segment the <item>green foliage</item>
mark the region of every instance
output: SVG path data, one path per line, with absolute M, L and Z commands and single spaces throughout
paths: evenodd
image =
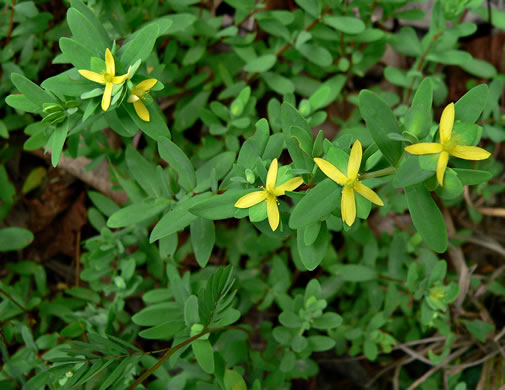
M 296 0 L 278 9 L 267 1 L 242 0 L 208 1 L 69 1 L 68 10 L 55 8 L 55 2 L 6 1 L 0 16 L 1 67 L 0 174 L 0 354 L 0 388 L 105 389 L 146 388 L 248 390 L 324 387 L 325 361 L 349 357 L 369 360 L 368 372 L 378 372 L 406 352 L 412 364 L 398 365 L 394 380 L 400 388 L 413 389 L 423 377 L 423 388 L 463 389 L 486 385 L 483 378 L 494 364 L 499 367 L 503 345 L 499 305 L 505 293 L 500 263 L 475 251 L 466 241 L 503 253 L 497 240 L 483 238 L 481 219 L 503 212 L 502 153 L 496 143 L 504 142 L 503 91 L 505 80 L 500 68 L 466 51 L 460 41 L 475 34 L 476 24 L 462 21 L 468 12 L 487 18 L 487 9 L 477 1 L 434 1 L 427 32 L 416 31 L 408 21 L 421 21 L 426 14 L 407 0 L 354 1 Z M 69 172 L 94 189 L 78 184 L 50 186 L 59 181 L 29 154 L 45 155 L 52 166 Z M 44 205 L 51 192 L 79 199 L 64 216 L 59 201 Z M 505 27 L 505 12 L 493 9 L 490 23 L 501 30 Z M 460 97 L 463 85 L 454 85 L 453 69 L 465 74 L 467 92 Z M 403 60 L 383 66 L 387 45 Z M 440 113 L 454 100 L 454 124 Z M 76 237 L 71 260 L 64 244 Z M 85 224 L 73 230 L 67 226 L 81 218 Z M 47 224 L 62 225 L 57 236 Z M 372 76 L 384 69 L 380 84 Z M 42 240 L 53 234 L 51 246 Z M 84 194 L 81 199 L 69 187 Z

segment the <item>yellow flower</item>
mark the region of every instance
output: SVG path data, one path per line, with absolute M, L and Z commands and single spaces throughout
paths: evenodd
M 127 100 L 129 103 L 133 103 L 136 113 L 143 121 L 150 122 L 150 115 L 148 110 L 142 101 L 145 100 L 150 89 L 157 83 L 157 79 L 148 79 L 141 82 L 131 90 L 131 93 Z
M 105 54 L 105 62 L 106 68 L 104 72 L 100 74 L 87 70 L 77 70 L 81 75 L 86 78 L 97 83 L 105 84 L 105 87 L 102 99 L 101 106 L 104 111 L 107 111 L 110 105 L 112 93 L 113 86 L 121 84 L 129 77 L 129 73 L 125 74 L 121 76 L 115 76 L 115 64 L 114 59 L 109 49 L 107 47 Z
M 240 208 L 249 208 L 263 201 L 265 201 L 267 205 L 267 212 L 269 224 L 273 231 L 277 229 L 280 217 L 279 214 L 277 197 L 284 195 L 286 191 L 292 191 L 303 183 L 303 179 L 300 177 L 296 177 L 289 180 L 277 187 L 275 187 L 278 170 L 278 163 L 277 159 L 274 159 L 271 164 L 268 171 L 266 181 L 266 187 L 259 191 L 252 192 L 242 197 L 235 203 L 235 207 Z
M 455 108 L 453 102 L 445 107 L 442 113 L 439 127 L 440 139 L 440 143 L 419 143 L 405 147 L 405 151 L 411 154 L 418 155 L 433 154 L 440 153 L 437 163 L 436 172 L 437 180 L 442 187 L 445 172 L 450 155 L 459 158 L 469 160 L 483 160 L 489 157 L 490 153 L 484 149 L 478 147 L 472 146 L 461 145 L 457 137 L 452 137 L 452 133 L 455 115 Z
M 344 187 L 342 191 L 341 204 L 342 219 L 349 227 L 354 223 L 356 216 L 356 212 L 355 191 L 373 203 L 380 206 L 384 205 L 379 196 L 371 189 L 360 182 L 358 178 L 358 174 L 362 158 L 362 147 L 360 141 L 356 140 L 352 147 L 348 163 L 347 172 L 347 177 L 337 168 L 329 162 L 320 158 L 315 158 L 314 160 L 323 173 L 338 184 Z

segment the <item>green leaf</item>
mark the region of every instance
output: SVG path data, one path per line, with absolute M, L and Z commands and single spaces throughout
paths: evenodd
M 221 267 L 209 277 L 204 289 L 200 291 L 198 295 L 199 301 L 199 309 L 200 321 L 207 326 L 215 325 L 219 325 L 223 318 L 222 317 L 231 307 L 235 293 L 235 291 L 230 291 L 234 283 L 234 279 L 232 276 L 232 269 L 231 265 L 226 267 Z
M 67 12 L 67 21 L 74 39 L 82 45 L 92 51 L 97 58 L 104 58 L 106 48 L 110 48 L 110 38 L 107 42 L 94 23 L 87 18 L 83 13 L 72 7 Z
M 179 14 L 174 14 L 164 17 L 156 19 L 156 20 L 152 22 L 158 24 L 159 28 L 159 35 L 171 35 L 179 32 L 184 31 L 191 27 L 193 23 L 197 20 L 197 16 L 187 13 L 177 13 Z
M 11 81 L 20 92 L 30 101 L 36 105 L 42 107 L 44 103 L 54 103 L 56 102 L 54 98 L 48 94 L 40 87 L 22 75 L 17 73 L 11 73 Z
M 62 37 L 59 41 L 59 45 L 62 52 L 66 60 L 78 69 L 89 69 L 91 57 L 95 54 L 85 46 L 78 42 L 72 39 L 66 37 Z
M 302 325 L 302 321 L 299 316 L 294 313 L 290 311 L 283 311 L 279 316 L 279 322 L 284 326 L 288 328 L 296 329 L 301 327 Z
M 176 334 L 185 328 L 185 322 L 178 319 L 172 319 L 168 321 L 158 325 L 142 331 L 138 334 L 141 338 L 156 340 L 169 340 L 173 338 Z
M 322 67 L 326 67 L 332 65 L 333 58 L 330 52 L 326 48 L 309 43 L 306 43 L 298 47 L 298 51 L 308 60 L 313 63 Z
M 48 142 L 47 147 L 51 147 L 51 162 L 54 168 L 57 166 L 61 156 L 65 142 L 69 129 L 69 120 L 65 120 L 67 121 L 55 129 Z
M 114 212 L 107 221 L 107 226 L 111 228 L 119 228 L 129 226 L 133 226 L 153 217 L 165 210 L 171 202 L 170 200 L 162 198 L 158 198 L 153 201 L 151 200 L 146 200 L 140 203 L 135 203 Z
M 88 92 L 96 88 L 97 84 L 94 84 L 90 81 L 80 76 L 76 69 L 73 68 L 69 70 L 47 79 L 42 82 L 41 86 L 46 89 L 66 96 L 79 97 L 84 93 Z
M 277 73 L 273 72 L 265 72 L 261 74 L 261 77 L 271 89 L 278 93 L 283 95 L 295 92 L 295 86 L 293 82 L 289 79 Z
M 133 137 L 138 131 L 137 127 L 126 112 L 124 106 L 120 106 L 117 110 L 109 110 L 103 113 L 103 116 L 107 122 L 108 125 L 116 132 L 120 135 L 124 137 Z
M 156 169 L 153 163 L 149 161 L 130 145 L 126 147 L 125 157 L 129 172 L 146 193 L 153 197 L 159 197 L 161 193 L 160 184 L 155 174 Z
M 198 313 L 198 299 L 196 295 L 191 295 L 186 299 L 184 307 L 184 319 L 187 326 L 190 327 L 194 324 L 199 323 L 200 321 Z
M 26 112 L 33 113 L 38 113 L 42 111 L 42 107 L 34 103 L 30 100 L 24 95 L 20 94 L 16 94 L 14 95 L 10 95 L 6 97 L 5 102 L 14 109 Z
M 403 153 L 401 143 L 390 139 L 389 134 L 401 134 L 401 130 L 397 121 L 392 111 L 384 101 L 371 91 L 365 90 L 361 90 L 359 97 L 359 105 L 361 113 L 374 140 L 384 156 L 392 166 L 396 166 L 400 159 Z
M 4 121 L 0 120 L 0 137 L 7 139 L 9 138 L 9 134 L 7 126 L 5 125 Z
M 340 203 L 340 195 L 341 191 L 338 185 L 330 179 L 325 179 L 310 191 L 297 203 L 292 212 L 289 221 L 290 228 L 295 229 L 299 229 L 305 226 L 322 220 L 328 216 Z
M 412 107 L 422 107 L 427 113 L 431 113 L 433 96 L 433 86 L 432 82 L 430 78 L 425 78 L 418 86 L 412 102 Z M 431 114 L 430 117 L 431 120 Z
M 303 336 L 298 334 L 293 338 L 291 343 L 291 347 L 294 352 L 299 353 L 306 349 L 308 346 L 308 340 Z
M 423 182 L 434 175 L 434 172 L 426 170 L 421 169 L 419 164 L 418 157 L 414 156 L 408 155 L 403 162 L 399 168 L 396 172 L 392 182 L 394 188 L 399 188 L 406 187 Z
M 411 106 L 406 113 L 404 121 L 404 127 L 406 131 L 404 134 L 405 136 L 407 131 L 409 135 L 413 135 L 420 139 L 425 138 L 429 131 L 431 126 L 431 110 L 427 111 L 424 107 L 420 106 Z
M 192 342 L 192 349 L 196 359 L 198 363 L 202 370 L 209 374 L 214 373 L 215 367 L 214 358 L 214 354 L 212 346 L 208 340 L 199 339 Z
M 457 65 L 462 66 L 471 61 L 472 59 L 471 54 L 465 51 L 452 49 L 454 50 L 448 50 L 437 52 L 433 52 L 429 53 L 426 57 L 427 60 L 448 65 Z
M 143 132 L 154 140 L 158 141 L 160 137 L 165 137 L 170 139 L 171 135 L 166 123 L 166 119 L 159 109 L 152 106 L 155 104 L 151 104 L 148 109 L 150 113 L 150 121 L 148 122 L 141 120 L 138 116 L 134 109 L 133 104 L 126 104 L 126 108 L 124 104 L 118 109 L 120 110 L 124 108 L 128 113 L 130 117 L 138 128 L 140 128 Z
M 428 286 L 432 287 L 435 283 L 439 282 L 442 282 L 446 275 L 447 271 L 447 262 L 443 260 L 440 260 L 434 265 L 429 276 L 428 282 Z
M 28 230 L 23 228 L 17 227 L 8 227 L 4 228 L 0 228 L 0 252 L 12 251 L 22 249 L 29 245 L 33 241 L 34 237 L 32 233 Z
M 490 22 L 494 26 L 501 30 L 505 30 L 505 12 L 495 8 L 489 9 L 484 7 L 478 8 L 480 7 L 471 8 L 471 12 L 476 14 L 485 20 Z M 489 15 L 489 11 L 491 11 L 491 15 Z
M 187 50 L 182 60 L 182 65 L 187 66 L 192 65 L 196 63 L 204 56 L 206 49 L 207 48 L 203 45 L 196 45 Z
M 490 63 L 486 61 L 475 58 L 472 58 L 471 60 L 461 65 L 462 69 L 471 74 L 480 78 L 486 79 L 490 79 L 494 78 L 497 73 L 496 68 Z
M 375 269 L 367 266 L 356 264 L 340 264 L 332 267 L 332 271 L 336 273 L 342 280 L 346 281 L 357 282 L 361 282 L 366 281 L 375 280 L 377 277 Z
M 313 336 L 309 336 L 308 339 L 309 345 L 312 351 L 315 352 L 319 352 L 326 351 L 331 349 L 336 345 L 336 341 L 332 338 L 327 336 L 322 336 L 317 335 Z
M 479 320 L 472 320 L 474 321 L 467 320 L 463 320 L 463 322 L 468 331 L 476 338 L 483 343 L 485 342 L 486 336 L 490 333 L 494 331 L 494 326 L 486 322 Z
M 327 251 L 329 240 L 329 236 L 328 231 L 326 227 L 326 223 L 322 223 L 320 228 L 319 233 L 314 243 L 310 245 L 305 245 L 304 240 L 304 232 L 307 227 L 298 229 L 297 236 L 297 246 L 300 256 L 301 261 L 307 270 L 311 271 L 315 269 L 320 263 L 324 257 Z
M 309 14 L 315 18 L 319 18 L 321 14 L 321 1 L 317 0 L 295 0 L 298 5 Z
M 196 259 L 201 268 L 205 267 L 208 261 L 215 243 L 215 231 L 214 222 L 211 220 L 199 217 L 190 225 L 191 241 Z
M 463 122 L 468 122 L 472 123 L 476 122 L 479 118 L 487 102 L 488 92 L 488 88 L 487 84 L 482 84 L 473 88 L 469 91 L 455 103 L 455 120 L 459 120 Z
M 210 91 L 202 91 L 194 96 L 190 101 L 185 103 L 181 108 L 176 111 L 175 117 L 175 121 L 173 126 L 173 130 L 177 132 L 181 132 L 192 126 L 199 118 L 200 114 L 200 109 L 204 108 L 210 95 Z
M 407 199 L 409 209 L 415 228 L 421 235 L 428 246 L 437 253 L 442 253 L 447 250 L 448 242 L 448 235 L 444 220 L 442 215 L 436 204 L 428 191 L 423 184 L 417 184 L 405 188 L 405 192 Z
M 183 151 L 174 143 L 165 137 L 158 138 L 158 148 L 161 158 L 168 162 L 173 169 L 179 174 L 179 182 L 188 192 L 196 186 L 196 175 L 192 163 Z
M 184 201 L 180 201 L 175 208 L 167 212 L 156 225 L 152 231 L 150 237 L 150 241 L 151 243 L 159 239 L 177 232 L 185 228 L 195 221 L 198 217 L 188 211 L 188 209 L 194 206 L 211 195 L 209 191 L 195 196 Z
M 396 52 L 409 56 L 414 56 L 419 57 L 422 55 L 423 51 L 421 43 L 418 38 L 416 31 L 411 27 L 402 27 L 398 32 L 390 36 L 389 40 L 392 46 Z
M 66 288 L 65 293 L 71 296 L 97 304 L 99 304 L 100 300 L 100 298 L 99 294 L 93 291 L 86 288 L 73 287 L 75 288 L 67 289 Z
M 455 199 L 461 196 L 464 191 L 464 187 L 457 175 L 452 168 L 446 170 L 444 178 L 444 183 L 443 187 L 438 187 L 435 192 L 443 199 L 450 200 Z
M 470 169 L 463 169 L 453 168 L 454 171 L 463 185 L 475 185 L 483 183 L 487 181 L 493 177 L 492 173 L 485 171 Z
M 359 34 L 365 30 L 365 25 L 363 21 L 355 17 L 347 16 L 332 16 L 328 15 L 324 17 L 323 22 L 329 26 L 341 32 L 348 34 Z
M 425 13 L 423 10 L 419 9 L 410 9 L 406 10 L 397 12 L 394 13 L 394 17 L 398 19 L 409 20 L 419 20 L 424 18 L 425 17 Z
M 282 129 L 287 138 L 291 137 L 291 128 L 294 126 L 298 127 L 304 130 L 308 134 L 306 135 L 312 136 L 312 131 L 306 120 L 304 118 L 299 112 L 299 111 L 290 104 L 284 101 L 281 106 L 281 119 Z
M 247 386 L 243 378 L 242 377 L 238 372 L 234 370 L 226 369 L 224 376 L 224 380 L 225 390 L 247 390 Z
M 84 4 L 82 0 L 71 0 L 71 7 L 72 7 L 84 15 L 87 20 L 93 25 L 94 29 L 105 43 L 107 47 L 112 47 L 112 42 L 109 37 L 103 25 L 90 8 Z
M 363 346 L 363 351 L 368 360 L 373 361 L 377 358 L 378 354 L 378 349 L 377 345 L 375 341 L 370 339 L 366 339 Z
M 131 35 L 118 52 L 118 55 L 123 65 L 127 67 L 134 64 L 139 58 L 143 63 L 151 53 L 159 33 L 159 26 L 155 24 L 150 24 Z
M 219 220 L 231 218 L 234 216 L 236 209 L 234 205 L 239 198 L 250 192 L 250 190 L 227 190 L 224 194 L 212 196 L 189 209 L 190 212 L 201 217 L 212 220 Z
M 121 208 L 111 199 L 98 192 L 94 191 L 88 191 L 88 196 L 93 203 L 100 211 L 100 212 L 109 217 Z
M 319 234 L 321 227 L 321 222 L 317 222 L 306 226 L 305 227 L 303 231 L 303 241 L 306 246 L 312 245 L 316 240 Z
M 221 153 L 209 160 L 196 170 L 196 181 L 197 183 L 194 192 L 201 192 L 207 189 L 211 186 L 211 175 L 213 170 L 215 170 L 215 180 L 221 180 L 228 172 L 231 168 L 235 159 L 235 153 L 230 151 Z
M 267 71 L 274 66 L 277 60 L 276 56 L 272 54 L 266 54 L 255 59 L 247 63 L 244 67 L 244 71 L 251 73 L 262 73 Z
M 137 325 L 142 326 L 154 326 L 162 324 L 174 318 L 179 317 L 183 314 L 180 307 L 176 302 L 170 301 L 167 299 L 165 302 L 153 304 L 145 307 L 132 316 L 132 322 Z M 171 295 L 167 298 L 171 298 Z
M 342 324 L 343 320 L 341 316 L 336 313 L 331 312 L 327 312 L 321 316 L 313 319 L 312 326 L 317 329 L 321 329 L 323 330 L 330 329 L 334 329 L 338 327 Z
M 132 356 L 128 357 L 122 359 L 121 361 L 112 372 L 108 373 L 106 378 L 104 382 L 103 381 L 99 389 L 100 390 L 105 390 L 114 385 L 124 376 L 126 372 L 129 372 L 137 363 L 139 359 L 140 361 L 140 356 Z

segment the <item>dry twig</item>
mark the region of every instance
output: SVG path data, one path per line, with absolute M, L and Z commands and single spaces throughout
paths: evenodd
M 126 193 L 114 191 L 112 189 L 112 184 L 109 178 L 109 169 L 108 164 L 104 161 L 92 171 L 87 171 L 86 168 L 91 162 L 91 160 L 85 157 L 78 157 L 74 159 L 68 157 L 62 156 L 58 164 L 58 167 L 65 170 L 85 183 L 89 185 L 110 198 L 119 204 L 125 203 L 128 199 Z M 30 152 L 33 154 L 49 162 L 51 159 L 51 153 L 44 153 L 41 149 Z

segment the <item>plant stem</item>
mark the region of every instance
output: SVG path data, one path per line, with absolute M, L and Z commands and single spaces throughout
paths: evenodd
M 10 14 L 8 31 L 6 37 L 4 44 L 4 47 L 6 47 L 10 41 L 13 28 L 14 20 L 14 15 L 16 3 L 16 0 L 12 0 L 11 6 L 11 10 Z
M 438 31 L 438 32 L 434 34 L 425 51 L 421 57 L 417 65 L 416 70 L 419 73 L 422 69 L 427 56 L 429 53 L 433 45 L 438 39 L 442 31 Z M 404 103 L 408 104 L 408 103 L 410 99 L 416 78 L 414 77 L 411 82 L 408 89 Z
M 25 308 L 20 304 L 7 292 L 1 288 L 0 289 L 0 293 L 4 295 L 12 302 L 21 309 L 24 313 L 28 313 L 28 310 Z
M 220 331 L 233 329 L 245 331 L 249 334 L 249 331 L 239 326 L 224 326 L 226 327 L 212 328 L 208 328 L 204 330 L 198 334 L 180 343 L 173 348 L 169 348 L 166 352 L 152 367 L 147 370 L 138 378 L 135 381 L 129 388 L 131 390 L 135 389 L 139 385 L 149 376 L 155 371 L 178 350 L 188 345 L 206 334 Z
M 373 172 L 365 173 L 359 176 L 361 180 L 382 177 L 394 174 L 397 170 L 393 167 L 389 167 Z

